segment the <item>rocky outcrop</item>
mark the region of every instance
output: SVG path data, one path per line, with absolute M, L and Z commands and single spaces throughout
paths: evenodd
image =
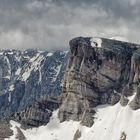
M 131 104 L 129 104 L 132 109 L 135 110 L 139 109 L 140 107 L 140 84 L 137 89 L 136 94 L 134 98 L 130 103 Z
M 67 68 L 64 79 L 63 92 L 60 99 L 60 103 L 61 105 L 59 111 L 59 117 L 61 121 L 63 121 L 71 119 L 77 121 L 81 121 L 81 123 L 87 126 L 91 126 L 94 122 L 94 115 L 95 113 L 94 108 L 98 105 L 105 104 L 109 104 L 113 105 L 119 102 L 119 100 L 124 107 L 128 102 L 128 97 L 132 95 L 137 89 L 137 94 L 133 102 L 130 106 L 134 109 L 139 109 L 139 95 L 138 89 L 140 80 L 139 82 L 140 52 L 139 54 L 140 47 L 139 45 L 130 43 L 101 38 L 86 38 L 80 37 L 71 40 L 69 44 L 70 44 L 70 56 Z
M 73 140 L 78 140 L 81 136 L 81 131 L 79 130 L 78 129 L 74 135 L 74 136 Z
M 46 94 L 45 98 L 38 100 L 40 101 L 35 101 L 32 105 L 25 109 L 19 112 L 17 112 L 12 115 L 11 115 L 9 119 L 15 120 L 16 121 L 22 124 L 24 128 L 32 127 L 36 127 L 47 124 L 49 121 L 53 111 L 54 109 L 55 111 L 58 107 L 58 103 L 57 98 L 48 96 Z
M 121 135 L 120 140 L 127 140 L 127 136 L 125 132 L 122 132 Z
M 11 138 L 9 137 L 13 135 L 13 131 L 9 128 L 11 127 L 9 121 L 7 121 L 1 120 L 0 123 L 0 140 L 6 140 L 4 139 L 8 138 L 6 139 Z
M 17 132 L 17 134 L 16 139 L 21 140 L 26 140 L 26 139 L 23 133 L 18 126 L 17 128 L 16 126 Z
M 121 95 L 120 102 L 120 103 L 122 106 L 126 106 L 128 104 L 129 100 L 127 99 L 128 98 L 123 95 Z

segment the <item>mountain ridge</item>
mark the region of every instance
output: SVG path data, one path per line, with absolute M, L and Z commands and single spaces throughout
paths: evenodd
M 29 106 L 21 111 L 21 108 L 12 115 L 8 120 L 12 126 L 11 128 L 14 134 L 13 136 L 10 136 L 10 140 L 18 135 L 19 135 L 19 129 L 22 133 L 20 133 L 24 139 L 31 140 L 45 140 L 46 136 L 50 140 L 56 139 L 61 140 L 65 140 L 66 138 L 69 140 L 92 140 L 90 139 L 101 140 L 105 139 L 110 140 L 120 140 L 124 139 L 131 140 L 133 139 L 138 140 L 140 136 L 137 131 L 131 131 L 135 126 L 139 131 L 140 127 L 136 123 L 139 122 L 140 106 L 139 90 L 140 84 L 139 74 L 140 68 L 139 69 L 140 59 L 140 45 L 121 41 L 112 40 L 112 39 L 84 37 L 77 37 L 69 41 L 70 48 L 70 52 L 64 55 L 62 59 L 57 51 L 59 57 L 55 57 L 51 60 L 61 59 L 61 63 L 64 65 L 63 69 L 56 69 L 59 71 L 63 70 L 61 80 L 63 79 L 63 83 L 60 84 L 60 79 L 54 87 L 58 84 L 62 86 L 59 94 L 45 94 Z M 35 82 L 40 79 L 39 74 L 38 74 L 37 78 L 30 80 L 26 74 L 22 80 L 31 83 Z M 39 59 L 32 64 L 35 69 L 42 58 L 39 54 Z M 43 69 L 43 78 L 48 78 L 48 75 L 44 75 L 47 69 Z M 56 72 L 52 79 L 57 79 L 59 74 Z M 33 70 L 32 67 L 25 67 L 25 71 L 29 69 Z M 35 87 L 29 84 L 31 90 Z M 48 54 L 50 58 L 53 55 L 47 53 Z M 48 67 L 48 62 L 44 67 Z M 14 89 L 10 86 L 10 90 Z M 7 133 L 11 133 L 9 129 Z M 40 80 L 44 82 L 44 79 Z
M 26 110 L 26 108 L 31 107 L 34 102 L 40 102 L 41 99 L 47 97 L 46 95 L 55 96 L 57 97 L 61 92 L 61 82 L 63 78 L 63 74 L 65 69 L 68 56 L 68 52 L 64 51 L 57 51 L 53 53 L 50 53 L 46 51 L 39 51 L 30 49 L 25 51 L 7 50 L 0 52 L 0 63 L 1 67 L 0 69 L 1 73 L 0 78 L 0 88 L 1 86 L 0 94 L 1 92 L 0 101 L 1 106 L 0 109 L 0 117 L 2 118 L 9 117 L 15 113 L 17 112 L 21 112 Z M 32 115 L 28 118 L 33 117 Z M 45 121 L 48 122 L 48 120 Z

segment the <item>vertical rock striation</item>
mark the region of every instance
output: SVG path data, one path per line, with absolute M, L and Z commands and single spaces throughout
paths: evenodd
M 140 108 L 139 84 L 140 58 L 140 46 L 136 44 L 129 43 L 113 40 L 102 38 L 87 38 L 80 37 L 73 39 L 69 42 L 70 46 L 70 56 L 67 68 L 64 79 L 63 92 L 60 98 L 60 102 L 59 117 L 61 121 L 63 121 L 71 119 L 77 121 L 81 121 L 81 123 L 87 126 L 91 126 L 94 122 L 94 115 L 95 113 L 94 108 L 98 105 L 105 104 L 109 104 L 114 105 L 120 101 L 123 106 L 127 105 L 129 101 L 128 97 L 133 95 L 134 92 L 137 92 L 136 96 L 130 104 L 132 109 L 136 109 Z

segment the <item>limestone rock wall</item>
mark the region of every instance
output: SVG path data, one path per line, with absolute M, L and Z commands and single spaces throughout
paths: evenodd
M 98 105 L 105 104 L 109 104 L 113 105 L 119 102 L 124 106 L 129 102 L 128 97 L 133 95 L 134 92 L 137 92 L 136 96 L 130 105 L 132 109 L 136 109 L 140 108 L 139 95 L 139 84 L 140 60 L 140 56 L 139 49 L 140 51 L 140 46 L 136 44 L 129 43 L 113 40 L 101 38 L 87 38 L 80 37 L 72 39 L 69 43 L 70 45 L 70 56 L 69 60 L 65 74 L 62 94 L 60 98 L 60 102 L 59 117 L 61 121 L 69 120 L 70 119 L 78 121 L 87 126 L 91 126 L 94 122 L 94 115 L 95 113 L 94 108 Z

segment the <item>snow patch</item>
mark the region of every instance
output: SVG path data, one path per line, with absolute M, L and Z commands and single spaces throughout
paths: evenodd
M 4 56 L 4 60 L 7 62 L 8 70 L 8 75 L 9 73 L 8 77 L 6 77 L 4 78 L 10 79 L 11 75 L 11 65 L 9 60 L 7 56 Z
M 21 71 L 21 68 L 20 67 L 16 70 L 15 75 L 19 75 Z
M 14 85 L 12 85 L 9 87 L 9 91 L 12 92 L 14 89 Z M 11 92 L 10 94 L 9 92 L 8 101 L 11 102 Z
M 21 59 L 21 56 L 16 55 L 15 58 L 19 63 Z
M 101 48 L 102 46 L 102 39 L 100 38 L 94 38 L 96 37 L 92 38 L 91 37 L 90 42 L 92 47 L 96 47 Z
M 39 52 L 35 57 L 31 58 L 27 66 L 25 67 L 28 67 L 24 69 L 26 69 L 24 73 L 22 75 L 22 80 L 25 81 L 29 78 L 30 74 L 32 71 L 32 70 L 36 70 L 35 71 L 39 69 L 41 61 L 44 59 L 43 54 L 42 56 Z
M 3 55 L 3 52 L 0 52 L 0 55 Z
M 69 51 L 63 51 L 59 53 L 62 55 L 66 55 Z
M 79 122 L 69 121 L 68 121 L 61 123 L 60 122 L 57 116 L 58 112 L 58 110 L 56 111 L 54 111 L 52 117 L 51 116 L 50 121 L 46 126 L 42 126 L 38 128 L 35 128 L 26 130 L 22 130 L 23 133 L 27 139 L 28 140 L 47 140 L 45 139 L 50 140 L 73 140 L 73 137 L 77 129 L 78 127 L 79 129 Z
M 126 97 L 129 99 L 129 103 L 135 98 L 136 94 L 136 91 L 132 96 Z
M 78 130 L 81 131 L 81 137 L 77 140 L 119 140 L 122 132 L 125 132 L 127 138 L 125 139 L 130 140 L 139 140 L 140 138 L 140 132 L 139 134 L 140 127 L 139 123 L 140 119 L 140 110 L 133 111 L 129 106 L 123 107 L 119 103 L 113 106 L 107 105 L 102 105 L 95 108 L 96 112 L 96 113 L 94 117 L 94 123 L 92 127 L 87 127 L 80 125 L 80 122 L 70 121 L 66 121 L 62 123 L 60 123 L 60 122 L 57 115 L 58 114 L 58 110 L 54 111 L 49 123 L 45 126 L 43 126 L 36 128 L 24 130 L 22 128 L 21 130 L 27 139 L 28 140 L 46 140 L 47 137 L 47 140 L 72 140 L 76 131 Z M 16 126 L 13 124 L 19 125 L 14 122 L 12 125 L 12 127 Z M 12 128 L 14 131 L 14 137 L 16 133 L 16 132 L 14 128 Z
M 62 65 L 61 63 L 60 65 L 58 65 L 55 69 L 55 76 L 54 76 L 52 81 L 56 81 L 57 78 L 60 72 Z
M 11 52 L 7 52 L 7 54 L 12 55 L 14 54 L 12 51 Z
M 48 53 L 47 56 L 49 57 L 53 55 L 53 53 Z
M 129 40 L 124 37 L 117 36 L 113 37 L 112 37 L 109 39 L 121 41 L 124 42 L 129 42 Z
M 62 53 L 66 54 L 70 51 L 65 51 Z
M 117 104 L 113 106 L 100 106 L 96 108 L 96 112 L 94 125 L 90 128 L 84 128 L 82 131 L 82 137 L 78 140 L 93 140 L 91 139 L 98 140 L 104 140 L 102 139 L 109 140 L 119 140 L 122 132 L 125 132 L 127 136 L 126 140 L 139 140 L 140 138 L 140 133 L 138 133 L 139 128 L 140 130 L 140 126 L 138 123 L 140 120 L 140 110 L 134 111 L 128 106 L 124 107 L 121 106 L 119 102 L 118 104 Z
M 27 59 L 31 59 L 30 58 L 29 56 L 23 56 L 23 58 Z
M 14 89 L 14 85 L 12 85 L 9 87 L 9 91 L 13 91 Z
M 9 75 L 6 76 L 2 78 L 9 79 L 10 81 L 11 76 Z
M 11 101 L 11 93 L 9 93 L 8 100 L 10 103 Z
M 40 65 L 38 69 L 39 71 L 39 82 L 43 81 L 42 80 L 41 67 Z
M 20 124 L 15 122 L 16 121 L 12 121 L 11 119 L 10 123 L 12 127 L 11 128 L 12 132 L 13 130 L 13 135 L 9 138 L 4 139 L 7 140 L 17 140 L 16 135 L 17 137 L 18 131 L 17 133 L 17 128 L 15 127 L 20 127 Z
M 39 53 L 43 53 L 45 51 L 38 50 L 37 52 Z

